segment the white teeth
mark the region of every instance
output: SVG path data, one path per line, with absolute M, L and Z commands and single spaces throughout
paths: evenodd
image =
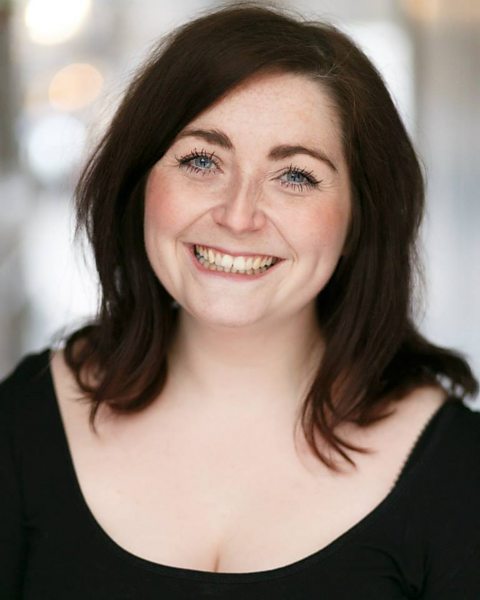
M 228 255 L 223 255 L 222 259 L 221 260 L 221 266 L 227 269 L 228 269 L 232 266 L 233 262 L 234 262 L 232 257 Z
M 239 257 L 235 257 L 233 264 L 234 268 L 238 270 L 245 270 L 245 258 L 241 256 Z
M 217 252 L 207 247 L 196 245 L 195 252 L 200 255 L 202 264 L 212 270 L 216 270 L 235 273 L 238 272 L 248 274 L 254 274 L 256 270 L 261 272 L 273 264 L 274 258 L 265 256 L 247 257 L 240 256 L 234 257 L 230 255 Z

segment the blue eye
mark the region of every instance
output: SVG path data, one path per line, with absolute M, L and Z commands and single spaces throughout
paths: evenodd
M 298 169 L 292 166 L 280 176 L 280 181 L 283 186 L 292 188 L 301 191 L 306 187 L 309 188 L 316 188 L 320 182 L 314 178 L 311 172 L 308 172 L 302 169 Z
M 189 171 L 203 175 L 214 173 L 218 167 L 218 162 L 214 157 L 214 153 L 208 153 L 203 149 L 200 153 L 195 149 L 194 151 L 180 158 L 176 157 L 177 162 L 180 168 L 183 168 Z
M 213 160 L 210 158 L 203 156 L 199 156 L 192 159 L 190 164 L 198 168 L 204 169 L 208 169 L 213 166 L 214 166 Z
M 290 171 L 285 174 L 286 178 L 289 183 L 300 184 L 309 183 L 309 181 L 305 175 L 297 171 Z

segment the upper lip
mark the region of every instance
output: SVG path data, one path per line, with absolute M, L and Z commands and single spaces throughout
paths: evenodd
M 223 254 L 227 254 L 234 257 L 241 256 L 262 256 L 271 257 L 275 258 L 279 260 L 283 260 L 282 258 L 267 252 L 257 252 L 255 253 L 243 251 L 236 252 L 226 249 L 208 244 L 194 243 L 192 247 L 196 245 L 206 247 Z

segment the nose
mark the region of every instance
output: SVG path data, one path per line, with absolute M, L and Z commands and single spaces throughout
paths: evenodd
M 227 191 L 220 202 L 213 208 L 213 218 L 218 225 L 228 228 L 235 234 L 240 234 L 260 229 L 264 226 L 266 219 L 265 213 L 261 210 L 261 192 L 260 185 L 252 181 L 248 181 L 244 179 L 233 183 Z

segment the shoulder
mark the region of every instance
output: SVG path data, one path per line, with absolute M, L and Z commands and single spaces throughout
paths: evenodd
M 457 399 L 448 402 L 438 421 L 438 425 L 432 433 L 432 447 L 430 477 L 432 488 L 438 488 L 439 492 L 438 504 L 441 510 L 443 499 L 445 499 L 444 510 L 454 510 L 453 506 L 462 507 L 458 513 L 461 520 L 469 516 L 477 521 L 479 541 L 480 543 L 480 412 L 473 410 Z
M 458 399 L 449 399 L 446 404 L 439 420 L 437 436 L 439 455 L 444 462 L 443 466 L 445 471 L 452 469 L 460 474 L 463 469 L 467 469 L 472 475 L 480 480 L 480 412 L 468 406 Z
M 466 533 L 473 526 L 480 544 L 480 413 L 471 409 L 459 400 L 449 399 L 437 414 L 428 434 L 423 441 L 423 446 L 420 450 L 419 473 L 422 477 L 422 484 L 430 517 L 436 535 L 450 535 L 455 539 L 463 529 Z
M 4 425 L 23 418 L 28 418 L 30 413 L 40 404 L 38 400 L 50 394 L 50 350 L 46 349 L 38 353 L 25 356 L 17 365 L 12 372 L 5 377 L 0 383 L 0 423 Z
M 456 572 L 464 565 L 468 565 L 472 558 L 480 552 L 480 412 L 473 410 L 458 400 L 449 400 L 438 414 L 426 440 L 414 485 L 411 490 L 412 510 L 417 516 L 417 528 L 425 533 L 426 542 L 427 588 L 432 592 L 425 597 L 437 598 L 442 597 L 438 592 L 449 580 L 453 581 Z M 459 575 L 462 582 L 466 575 Z
M 65 456 L 65 448 L 62 424 L 50 367 L 52 353 L 48 350 L 26 356 L 0 384 L 0 462 L 12 466 L 19 473 L 24 485 L 25 497 L 36 498 L 43 498 L 44 494 L 41 490 L 50 479 L 56 468 L 63 468 L 58 461 Z
M 439 548 L 452 545 L 463 538 L 465 542 L 480 543 L 480 412 L 474 410 L 459 399 L 450 396 L 440 401 L 425 390 L 426 411 L 421 420 L 423 425 L 419 429 L 416 409 L 405 406 L 399 428 L 395 431 L 391 442 L 394 447 L 403 430 L 414 427 L 418 434 L 404 468 L 405 482 L 402 489 L 408 499 L 410 515 L 419 531 L 425 531 L 428 539 L 434 541 L 433 545 Z
M 425 387 L 415 391 L 397 404 L 392 425 L 387 431 L 386 439 L 389 447 L 399 443 L 405 438 L 409 439 L 413 463 L 418 457 L 420 464 L 428 464 L 432 475 L 436 475 L 440 478 L 446 478 L 450 468 L 455 468 L 457 474 L 459 464 L 469 465 L 473 477 L 477 474 L 477 465 L 480 451 L 480 413 L 467 406 L 460 399 L 449 395 L 441 388 Z
M 475 489 L 480 504 L 480 412 L 474 410 L 457 398 L 449 398 L 433 415 L 429 427 L 421 440 L 420 446 L 417 450 L 421 465 L 429 471 L 425 475 L 431 490 L 438 489 L 443 489 L 441 496 L 445 497 L 449 495 L 458 497 L 459 493 Z
M 20 391 L 24 391 L 37 384 L 48 373 L 50 366 L 50 348 L 43 351 L 26 355 L 7 376 L 0 381 L 0 397 L 4 400 L 10 395 L 15 395 Z

